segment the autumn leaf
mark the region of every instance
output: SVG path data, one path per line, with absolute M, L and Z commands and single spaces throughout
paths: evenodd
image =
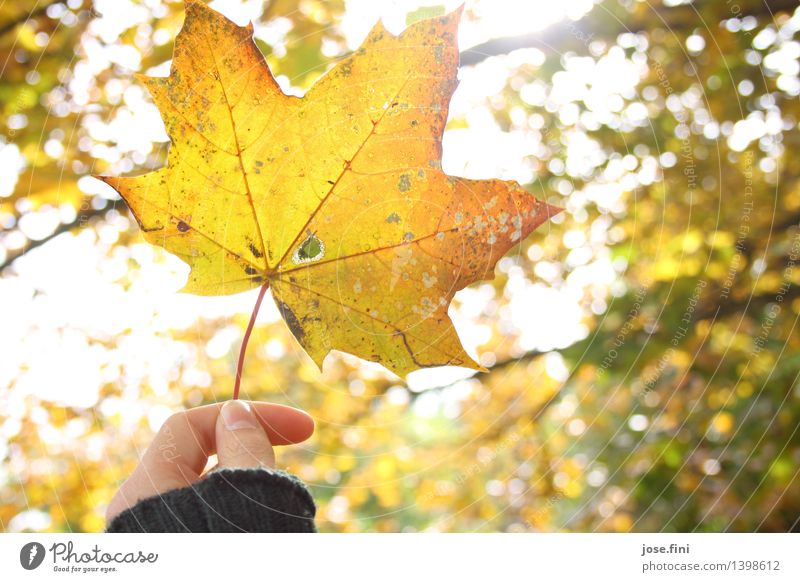
M 537 200 L 515 182 L 495 180 L 471 180 L 450 176 L 441 171 L 442 138 L 450 99 L 457 85 L 458 51 L 456 37 L 460 11 L 414 24 L 397 37 L 378 23 L 358 50 L 338 63 L 301 98 L 283 94 L 252 38 L 253 26 L 239 27 L 197 0 L 186 0 L 186 21 L 177 39 L 169 78 L 142 77 L 161 112 L 172 143 L 166 168 L 137 177 L 104 178 L 127 202 L 148 240 L 181 257 L 192 269 L 184 291 L 204 295 L 232 294 L 261 286 L 269 289 L 293 335 L 319 367 L 332 348 L 380 363 L 400 375 L 428 366 L 455 365 L 481 369 L 463 349 L 447 311 L 455 292 L 474 282 L 492 278 L 497 259 L 560 209 Z

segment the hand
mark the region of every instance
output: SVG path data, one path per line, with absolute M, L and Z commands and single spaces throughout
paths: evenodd
M 209 456 L 216 453 L 219 459 L 216 468 L 249 468 L 260 467 L 275 468 L 275 454 L 272 446 L 302 442 L 314 432 L 314 421 L 304 412 L 290 407 L 267 403 L 247 402 L 238 400 L 195 408 L 174 414 L 167 419 L 146 451 L 134 472 L 122 485 L 111 501 L 106 513 L 107 524 L 111 522 L 117 515 L 143 499 L 193 484 L 202 478 Z

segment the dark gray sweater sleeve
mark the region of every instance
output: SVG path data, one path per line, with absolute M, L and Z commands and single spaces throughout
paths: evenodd
M 114 518 L 107 526 L 107 532 L 316 532 L 314 518 L 316 509 L 312 496 L 302 481 L 284 471 L 260 469 L 226 469 L 213 472 L 192 486 L 173 490 L 140 501 Z

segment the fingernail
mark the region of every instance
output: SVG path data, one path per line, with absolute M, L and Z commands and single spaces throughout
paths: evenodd
M 221 409 L 221 413 L 225 427 L 229 430 L 251 429 L 259 427 L 248 403 L 238 400 L 232 400 L 226 402 Z

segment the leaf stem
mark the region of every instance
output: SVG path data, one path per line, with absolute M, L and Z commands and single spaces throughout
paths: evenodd
M 242 341 L 238 361 L 233 395 L 233 399 L 237 401 L 239 394 L 240 386 L 245 354 L 248 342 L 253 328 L 262 302 L 266 292 L 269 287 L 269 280 L 266 280 L 261 288 Z

